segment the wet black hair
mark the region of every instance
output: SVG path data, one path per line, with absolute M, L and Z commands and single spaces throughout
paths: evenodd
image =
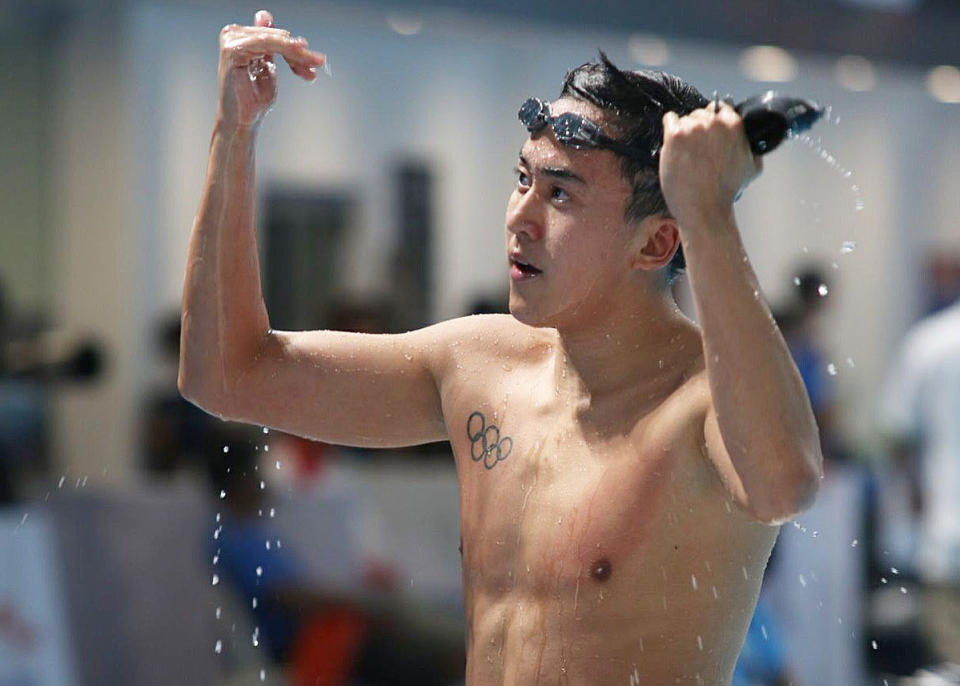
M 622 156 L 621 169 L 626 179 L 632 183 L 633 189 L 625 211 L 627 221 L 638 221 L 648 216 L 660 214 L 670 216 L 661 190 L 659 176 L 659 153 L 663 143 L 662 117 L 669 111 L 684 115 L 707 104 L 708 100 L 695 88 L 678 77 L 663 72 L 642 70 L 630 71 L 618 69 L 601 50 L 598 61 L 586 63 L 568 72 L 565 77 L 560 97 L 569 97 L 590 103 L 605 111 L 615 131 L 608 133 L 624 144 L 650 155 Z M 667 281 L 670 285 L 687 267 L 680 246 L 667 266 Z

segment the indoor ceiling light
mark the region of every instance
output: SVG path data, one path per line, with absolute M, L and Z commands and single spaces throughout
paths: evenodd
M 648 34 L 633 34 L 628 40 L 628 48 L 631 59 L 635 62 L 646 65 L 659 66 L 666 64 L 669 60 L 669 48 L 664 40 L 656 36 Z
M 387 25 L 396 33 L 407 36 L 418 34 L 423 29 L 423 21 L 421 17 L 412 15 L 390 14 L 386 18 Z
M 839 84 L 848 90 L 861 92 L 873 89 L 876 83 L 876 74 L 873 64 L 867 59 L 858 55 L 846 55 L 839 58 L 834 67 L 834 77 Z
M 795 59 L 785 50 L 779 47 L 770 45 L 760 45 L 745 49 L 740 55 L 740 67 L 745 77 L 753 81 L 784 82 L 793 80 L 797 73 L 797 64 Z
M 950 65 L 940 65 L 930 70 L 927 75 L 926 82 L 928 91 L 933 98 L 945 103 L 960 103 L 960 69 Z

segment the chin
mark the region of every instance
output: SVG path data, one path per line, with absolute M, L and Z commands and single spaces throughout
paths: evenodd
M 509 301 L 509 312 L 518 321 L 528 326 L 541 328 L 553 326 L 550 318 L 543 313 L 541 309 L 526 301 L 511 290 Z

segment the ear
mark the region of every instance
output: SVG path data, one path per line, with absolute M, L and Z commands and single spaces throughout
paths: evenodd
M 676 220 L 672 218 L 661 216 L 650 216 L 641 221 L 637 237 L 637 245 L 631 260 L 631 266 L 636 269 L 641 269 L 646 271 L 659 269 L 667 265 L 673 257 L 680 244 L 680 235 Z

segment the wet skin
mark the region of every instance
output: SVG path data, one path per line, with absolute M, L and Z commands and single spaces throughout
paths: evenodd
M 527 140 L 520 152 L 516 187 L 507 204 L 506 250 L 511 258 L 510 317 L 489 317 L 457 325 L 477 327 L 454 348 L 455 363 L 444 368 L 441 402 L 459 474 L 464 597 L 468 623 L 467 684 L 616 684 L 728 684 L 778 529 L 755 521 L 736 506 L 705 453 L 704 422 L 711 401 L 700 332 L 654 284 L 677 239 L 664 230 L 638 254 L 648 235 L 622 217 L 629 188 L 612 153 L 566 149 L 547 131 Z M 572 110 L 598 120 L 604 115 L 585 103 L 567 100 L 554 103 L 554 111 Z M 644 258 L 647 269 L 634 268 Z
M 530 328 L 505 315 L 466 319 L 450 359 L 459 372 L 447 385 L 442 399 L 459 475 L 464 598 L 468 624 L 467 682 L 470 686 L 500 684 L 625 684 L 635 674 L 641 684 L 727 684 L 749 621 L 777 529 L 754 521 L 735 506 L 703 452 L 703 420 L 709 394 L 696 328 L 691 324 L 675 333 L 681 352 L 660 381 L 586 411 L 556 386 L 558 339 L 555 331 Z M 471 439 L 467 418 L 476 411 L 514 443 L 509 455 L 488 468 L 475 457 L 483 452 Z
M 380 448 L 450 439 L 459 478 L 464 599 L 468 625 L 467 685 L 728 684 L 756 599 L 765 564 L 778 529 L 761 521 L 780 521 L 803 507 L 815 471 L 817 434 L 799 375 L 759 293 L 732 219 L 731 200 L 751 171 L 749 153 L 729 114 L 701 111 L 671 123 L 659 171 L 675 221 L 624 222 L 628 185 L 612 152 L 564 149 L 548 132 L 526 140 L 505 222 L 513 314 L 463 318 L 394 336 L 272 329 L 260 291 L 254 219 L 253 151 L 257 128 L 277 89 L 271 69 L 249 71 L 267 55 L 280 55 L 306 80 L 326 59 L 274 25 L 270 13 L 260 12 L 254 27 L 227 26 L 221 34 L 220 102 L 204 192 L 191 237 L 184 292 L 179 391 L 215 415 L 332 443 Z M 682 223 L 691 284 L 704 332 L 682 315 L 659 282 L 678 241 L 678 223 Z M 562 101 L 557 105 L 601 121 L 603 115 L 587 105 Z

